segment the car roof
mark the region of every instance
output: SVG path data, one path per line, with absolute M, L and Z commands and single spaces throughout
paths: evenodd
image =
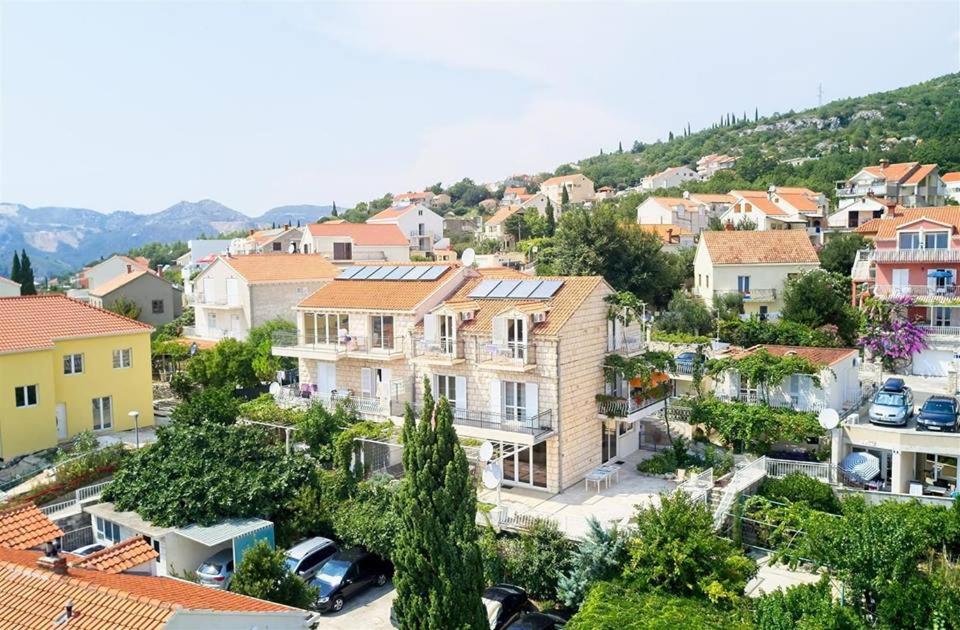
M 330 560 L 334 560 L 349 561 L 353 562 L 363 558 L 372 554 L 361 548 L 351 548 L 353 549 L 339 551 L 332 556 L 331 556 Z
M 956 399 L 950 396 L 940 395 L 933 395 L 928 398 L 927 401 L 943 401 L 954 402 Z
M 298 560 L 315 550 L 334 544 L 332 540 L 322 537 L 314 537 L 301 542 L 296 545 L 285 552 L 286 557 Z
M 487 599 L 495 601 L 502 601 L 510 596 L 519 595 L 527 598 L 527 594 L 525 590 L 516 586 L 508 584 L 497 584 L 485 589 L 482 596 Z
M 904 379 L 900 378 L 889 378 L 883 383 L 882 389 L 886 391 L 899 392 L 908 389 L 905 384 Z

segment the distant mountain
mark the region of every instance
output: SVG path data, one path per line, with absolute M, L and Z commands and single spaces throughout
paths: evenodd
M 157 213 L 143 214 L 121 211 L 107 214 L 84 208 L 54 207 L 31 208 L 21 204 L 0 203 L 0 275 L 8 275 L 14 251 L 26 250 L 38 277 L 77 270 L 87 263 L 152 242 L 186 241 L 204 235 L 211 237 L 219 234 L 267 226 L 276 223 L 308 223 L 330 214 L 332 206 L 296 205 L 273 208 L 258 217 L 249 217 L 213 200 L 205 199 L 196 202 L 182 201 Z

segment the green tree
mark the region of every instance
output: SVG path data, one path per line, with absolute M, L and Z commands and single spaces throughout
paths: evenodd
M 214 347 L 201 351 L 187 362 L 186 371 L 190 379 L 195 383 L 205 387 L 252 387 L 260 382 L 254 367 L 254 360 L 257 355 L 257 349 L 245 342 L 230 338 L 226 338 L 217 343 Z
M 37 293 L 35 284 L 35 280 L 31 262 L 24 248 L 21 252 L 20 263 L 21 267 L 19 277 L 16 281 L 20 282 L 21 286 L 21 295 L 34 295 Z
M 867 626 L 857 615 L 854 609 L 835 602 L 833 598 L 829 579 L 825 577 L 816 584 L 806 584 L 794 586 L 784 590 L 774 590 L 757 599 L 755 605 L 755 622 L 757 630 L 866 630 Z
M 859 314 L 850 304 L 849 290 L 850 286 L 847 280 L 841 276 L 819 269 L 814 269 L 799 274 L 787 280 L 783 295 L 784 305 L 782 313 L 784 319 L 815 328 L 826 325 L 835 326 L 838 334 L 848 344 L 854 343 L 859 325 Z
M 290 571 L 286 565 L 284 553 L 271 547 L 266 540 L 261 539 L 245 551 L 231 581 L 231 590 L 240 594 L 302 609 L 312 608 L 316 601 L 318 590 Z
M 334 217 L 338 217 L 339 215 L 335 200 L 332 203 L 331 216 Z
M 141 314 L 141 308 L 137 303 L 123 295 L 122 295 L 105 307 L 106 309 L 129 319 L 138 319 Z
M 177 406 L 171 414 L 171 420 L 187 424 L 198 425 L 209 423 L 221 425 L 229 425 L 235 423 L 239 413 L 240 404 L 238 399 L 234 396 L 230 388 L 222 387 L 207 387 L 191 395 Z
M 545 213 L 547 224 L 547 232 L 546 236 L 554 236 L 556 228 L 555 212 L 552 203 L 548 198 L 545 209 Z
M 397 498 L 402 527 L 397 535 L 394 555 L 397 614 L 401 628 L 414 630 L 479 629 L 489 626 L 481 602 L 483 580 L 476 519 L 476 492 L 465 455 L 453 427 L 450 406 L 444 397 L 435 406 L 428 379 L 424 379 L 423 411 L 418 423 L 409 405 L 406 410 L 402 434 L 403 444 L 404 484 Z
M 598 582 L 615 578 L 620 572 L 627 556 L 626 551 L 627 538 L 616 526 L 605 530 L 593 516 L 588 519 L 589 530 L 585 539 L 576 548 L 569 562 L 570 570 L 558 580 L 557 593 L 564 605 L 572 609 L 579 608 L 584 598 L 594 584 Z
M 797 374 L 806 375 L 817 388 L 820 384 L 819 373 L 824 366 L 815 364 L 803 357 L 795 355 L 775 355 L 764 348 L 760 348 L 741 358 L 730 357 L 711 360 L 708 364 L 708 371 L 713 377 L 732 371 L 738 372 L 741 383 L 748 383 L 757 389 L 761 398 L 767 402 L 771 390 L 782 383 L 786 378 Z
M 569 204 L 569 194 L 568 190 L 566 186 L 562 187 L 561 203 L 561 207 L 566 210 Z
M 844 276 L 849 278 L 858 250 L 870 248 L 870 242 L 860 234 L 852 232 L 835 235 L 828 239 L 819 254 L 821 266 L 824 270 Z
M 712 328 L 714 321 L 710 311 L 700 298 L 691 295 L 683 291 L 679 290 L 674 292 L 673 296 L 668 304 L 667 309 L 657 320 L 657 327 L 661 330 L 672 333 L 685 333 L 695 335 L 707 334 Z
M 10 279 L 15 282 L 20 283 L 22 275 L 20 259 L 18 253 L 14 250 Z

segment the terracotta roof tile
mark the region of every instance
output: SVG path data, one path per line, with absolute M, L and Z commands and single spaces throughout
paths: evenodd
M 703 194 L 698 193 L 690 195 L 690 199 L 703 203 L 718 203 L 731 204 L 735 203 L 736 198 L 731 195 L 723 194 Z
M 394 219 L 400 217 L 408 210 L 415 206 L 406 206 L 408 207 L 400 208 L 392 207 L 385 209 L 367 220 L 367 222 Z
M 805 230 L 726 231 L 706 231 L 701 234 L 701 240 L 706 248 L 714 265 L 731 264 L 763 264 L 776 263 L 819 264 L 818 257 Z
M 587 179 L 586 176 L 580 173 L 577 173 L 568 175 L 551 177 L 542 182 L 541 186 L 548 185 L 558 185 L 570 181 L 576 180 L 580 178 Z
M 82 558 L 71 565 L 80 568 L 95 570 L 106 573 L 119 573 L 158 558 L 159 554 L 147 540 L 141 536 L 135 536 Z
M 132 333 L 148 333 L 153 330 L 151 326 L 57 294 L 0 298 L 0 353 L 36 350 L 52 348 L 55 340 Z
M 960 182 L 960 171 L 954 172 L 945 173 L 941 176 L 942 180 L 946 183 Z
M 687 199 L 680 197 L 652 197 L 653 200 L 662 206 L 672 209 L 680 206 L 688 210 L 697 210 L 701 204 L 692 199 Z
M 889 164 L 884 168 L 879 165 L 875 166 L 869 166 L 862 169 L 874 176 L 892 182 L 903 182 L 909 175 L 920 164 L 915 162 L 908 162 L 904 163 L 897 163 Z
M 926 165 L 922 165 L 909 175 L 904 183 L 908 185 L 915 185 L 920 183 L 934 171 L 938 166 L 934 164 L 928 164 Z
M 760 349 L 764 349 L 771 354 L 777 356 L 795 355 L 806 359 L 815 365 L 822 366 L 830 366 L 853 355 L 858 355 L 859 351 L 854 348 L 833 348 L 768 345 L 756 345 L 744 350 L 732 353 L 731 358 L 738 359 L 752 354 Z
M 955 232 L 960 232 L 960 206 L 940 206 L 936 207 L 906 208 L 897 207 L 895 211 L 895 216 L 872 219 L 858 227 L 855 231 L 866 234 L 876 234 L 876 238 L 883 240 L 895 238 L 897 229 L 904 225 L 923 219 L 928 219 L 932 221 L 952 225 Z
M 525 195 L 527 192 L 525 187 L 507 187 L 504 191 L 504 195 L 510 194 L 519 195 Z
M 517 205 L 511 205 L 502 207 L 488 219 L 485 222 L 486 225 L 499 225 L 518 212 L 522 210 L 522 207 Z
M 63 531 L 58 527 L 31 502 L 23 505 L 0 511 L 0 547 L 24 550 L 39 546 L 63 536 Z
M 789 214 L 778 206 L 768 197 L 768 193 L 764 191 L 731 191 L 731 195 L 738 197 L 752 205 L 754 209 L 758 210 L 769 216 L 781 216 Z
M 165 278 L 161 278 L 146 270 L 142 270 L 129 273 L 122 274 L 90 290 L 89 295 L 96 297 L 102 297 L 145 275 L 150 275 L 165 283 L 170 284 Z
M 690 231 L 680 226 L 672 224 L 638 224 L 640 230 L 651 232 L 657 235 L 664 244 L 669 244 L 677 240 L 681 236 L 689 236 L 693 234 Z
M 335 280 L 322 287 L 298 304 L 299 308 L 375 310 L 380 311 L 408 311 L 412 310 L 450 280 L 453 273 L 461 266 L 456 263 L 443 263 L 439 264 L 430 262 L 429 265 L 444 266 L 448 269 L 436 279 L 428 281 L 414 280 L 407 281 L 371 280 Z M 388 263 L 392 266 L 413 266 L 421 263 Z
M 312 236 L 321 237 L 346 237 L 351 239 L 356 246 L 374 246 L 409 245 L 409 241 L 398 227 L 392 224 L 335 223 L 327 222 L 320 224 L 311 224 L 306 227 Z
M 330 280 L 339 274 L 340 270 L 322 255 L 313 254 L 262 253 L 236 256 L 219 256 L 220 260 L 233 269 L 250 284 L 292 281 Z

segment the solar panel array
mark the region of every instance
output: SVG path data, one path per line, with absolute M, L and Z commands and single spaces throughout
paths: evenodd
M 554 280 L 483 280 L 468 294 L 469 298 L 502 299 L 550 299 L 562 285 L 564 281 Z
M 339 280 L 384 280 L 388 281 L 401 280 L 436 280 L 450 267 L 443 265 L 356 265 L 345 268 L 337 278 Z

